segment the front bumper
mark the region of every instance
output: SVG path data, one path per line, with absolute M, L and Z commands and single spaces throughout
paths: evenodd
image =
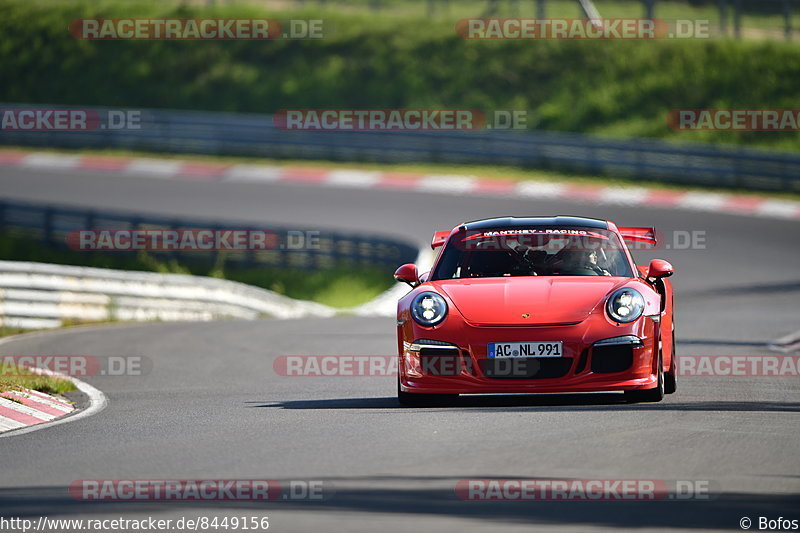
M 485 327 L 454 321 L 444 327 L 423 328 L 410 321 L 398 327 L 400 387 L 403 392 L 451 394 L 593 392 L 648 389 L 658 385 L 659 321 L 645 316 L 630 324 L 620 325 L 611 323 L 599 314 L 591 316 L 579 324 L 551 326 Z M 487 355 L 489 342 L 533 342 L 538 341 L 563 341 L 563 358 L 489 359 Z M 633 335 L 642 342 L 638 345 L 595 345 L 599 340 Z

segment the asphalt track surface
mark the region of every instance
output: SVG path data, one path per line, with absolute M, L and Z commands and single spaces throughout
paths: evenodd
M 417 410 L 396 406 L 394 377 L 329 378 L 281 377 L 272 370 L 275 358 L 284 354 L 389 355 L 396 349 L 393 319 L 341 317 L 315 320 L 115 325 L 34 334 L 0 346 L 1 354 L 74 354 L 143 356 L 153 364 L 145 376 L 87 378 L 108 396 L 109 406 L 94 417 L 0 440 L 0 516 L 92 518 L 268 515 L 273 531 L 582 531 L 629 527 L 644 530 L 740 530 L 739 518 L 778 517 L 800 519 L 800 387 L 796 377 L 683 377 L 677 393 L 656 404 L 623 404 L 617 394 L 462 398 L 455 406 Z M 63 170 L 0 168 L 0 193 L 3 198 L 260 223 L 278 223 L 305 228 L 354 229 L 407 237 L 422 245 L 435 230 L 486 216 L 577 214 L 614 220 L 621 225 L 654 225 L 669 237 L 676 231 L 705 231 L 706 249 L 636 252 L 639 264 L 658 256 L 675 264 L 678 354 L 770 354 L 769 342 L 800 329 L 800 253 L 797 222 L 697 212 L 488 197 L 326 188 L 309 185 L 165 180 Z M 79 479 L 169 479 L 232 479 L 323 480 L 329 497 L 322 501 L 173 503 L 81 502 L 69 497 L 67 486 Z M 455 497 L 455 483 L 467 478 L 534 478 L 708 480 L 714 496 L 705 501 L 611 502 L 469 502 Z

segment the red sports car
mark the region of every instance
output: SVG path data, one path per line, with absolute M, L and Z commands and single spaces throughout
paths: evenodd
M 394 276 L 414 288 L 398 302 L 397 322 L 399 359 L 398 400 L 405 405 L 439 404 L 461 394 L 504 393 L 550 393 L 624 391 L 627 401 L 658 401 L 676 390 L 673 313 L 672 266 L 664 260 L 654 259 L 647 268 L 635 265 L 625 240 L 655 243 L 655 229 L 618 227 L 612 222 L 572 216 L 495 218 L 466 223 L 434 235 L 432 248 L 442 247 L 430 271 L 419 276 L 415 264 L 402 265 Z

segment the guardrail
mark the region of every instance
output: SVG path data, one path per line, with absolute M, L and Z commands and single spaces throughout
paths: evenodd
M 335 310 L 322 304 L 292 299 L 267 290 L 231 281 L 189 275 L 123 271 L 95 268 L 24 262 L 0 261 L 0 327 L 27 329 L 55 328 L 70 322 L 132 321 L 159 320 L 169 321 L 231 319 L 254 319 L 265 316 L 280 318 L 296 318 L 306 316 L 328 317 L 335 314 Z
M 453 132 L 411 131 L 288 131 L 277 128 L 270 115 L 142 109 L 140 113 L 140 129 L 100 129 L 85 131 L 0 131 L 0 144 L 68 148 L 123 149 L 144 151 L 256 156 L 279 158 L 391 162 L 435 162 L 524 166 L 674 183 L 763 190 L 800 191 L 800 155 L 747 148 L 743 146 L 703 145 L 685 145 L 650 139 L 608 139 L 579 134 L 537 131 L 504 131 L 496 130 Z M 66 109 L 70 106 L 31 106 L 0 104 L 3 109 Z M 103 115 L 109 108 L 93 107 L 89 108 Z
M 336 310 L 320 304 L 292 299 L 270 291 L 240 283 L 206 277 L 24 262 L 0 261 L 0 327 L 27 329 L 53 328 L 72 322 L 169 320 L 253 319 L 263 316 L 294 318 L 306 316 L 332 316 Z M 146 252 L 156 257 L 179 258 L 185 264 L 228 265 L 241 268 L 271 267 L 314 270 L 346 265 L 371 265 L 385 269 L 388 277 L 399 264 L 414 261 L 419 253 L 414 246 L 401 241 L 367 235 L 315 230 L 313 248 L 306 244 L 295 250 L 290 239 L 297 233 L 305 238 L 311 232 L 281 227 L 247 226 L 177 218 L 169 219 L 131 214 L 25 203 L 0 201 L 0 230 L 8 234 L 24 236 L 49 247 L 68 249 L 67 236 L 75 230 L 234 229 L 265 230 L 275 236 L 274 247 L 268 250 L 197 251 L 175 250 Z M 79 252 L 84 253 L 127 253 L 123 252 Z
M 266 230 L 275 238 L 269 249 L 212 251 L 192 250 L 148 251 L 151 255 L 168 259 L 176 258 L 187 264 L 230 265 L 239 268 L 283 268 L 315 270 L 347 265 L 372 265 L 386 270 L 389 276 L 398 265 L 413 261 L 419 252 L 415 246 L 399 240 L 363 234 L 335 232 L 323 230 L 291 229 L 278 226 L 223 224 L 218 221 L 207 221 L 178 218 L 170 219 L 132 214 L 18 202 L 0 201 L 0 230 L 7 232 L 19 232 L 50 247 L 68 249 L 67 238 L 70 232 L 82 230 L 145 230 L 159 229 Z M 123 252 L 80 252 L 85 253 L 127 253 Z

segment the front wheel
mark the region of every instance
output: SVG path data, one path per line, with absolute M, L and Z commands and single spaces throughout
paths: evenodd
M 629 403 L 650 402 L 659 402 L 664 398 L 665 392 L 665 384 L 663 366 L 660 358 L 659 357 L 658 366 L 658 377 L 656 387 L 649 389 L 624 391 L 625 400 Z

